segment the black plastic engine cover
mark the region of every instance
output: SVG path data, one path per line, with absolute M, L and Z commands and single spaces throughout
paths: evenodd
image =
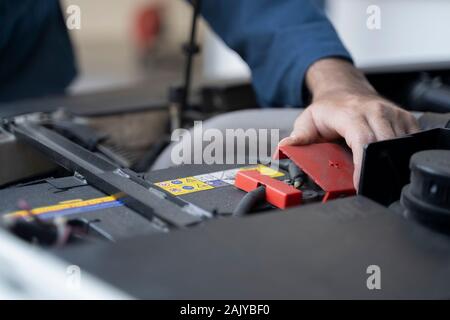
M 56 254 L 138 298 L 174 299 L 287 299 L 310 298 L 386 298 L 450 298 L 450 238 L 402 217 L 363 197 L 353 197 L 324 204 L 310 205 L 243 218 L 225 218 L 209 221 L 197 227 L 172 232 L 167 235 L 156 235 L 134 238 L 112 245 L 100 245 L 67 249 Z M 369 290 L 367 286 L 367 267 L 377 265 L 381 271 L 381 290 Z

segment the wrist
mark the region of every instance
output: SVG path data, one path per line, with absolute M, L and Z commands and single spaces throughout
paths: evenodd
M 306 84 L 308 89 L 311 93 L 313 100 L 317 100 L 324 96 L 332 94 L 344 94 L 373 95 L 377 95 L 376 91 L 368 81 L 362 72 L 356 68 L 348 61 L 336 58 L 328 58 L 326 59 L 318 60 L 309 68 L 306 74 Z

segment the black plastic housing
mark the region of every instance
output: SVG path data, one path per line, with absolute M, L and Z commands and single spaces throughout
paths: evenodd
M 426 150 L 450 150 L 450 129 L 445 129 L 435 129 L 395 139 L 373 143 L 366 147 L 363 161 L 362 170 L 359 188 L 359 194 L 367 197 L 383 205 L 387 206 L 399 200 L 403 187 L 410 182 L 410 172 L 409 165 L 411 157 L 418 152 Z

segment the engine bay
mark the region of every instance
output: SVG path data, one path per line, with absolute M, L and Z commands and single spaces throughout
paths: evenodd
M 121 165 L 118 156 L 103 149 L 90 150 L 71 128 L 63 129 L 53 122 L 54 112 L 13 117 L 3 121 L 1 149 L 10 148 L 12 141 L 19 152 L 11 153 L 11 162 L 19 158 L 28 165 L 17 166 L 14 178 L 3 173 L 0 194 L 2 228 L 23 241 L 84 270 L 134 297 L 149 298 L 231 298 L 238 293 L 239 298 L 308 297 L 326 298 L 333 297 L 448 297 L 449 292 L 442 279 L 450 279 L 449 233 L 450 129 L 438 128 L 391 140 L 374 143 L 366 147 L 359 192 L 352 187 L 353 166 L 350 151 L 341 145 L 329 143 L 300 147 L 279 148 L 278 159 L 243 165 L 183 165 L 172 168 L 141 173 Z M 366 268 L 378 264 L 389 274 L 382 294 L 365 290 Z M 413 290 L 408 286 L 412 277 L 419 285 Z M 331 288 L 324 274 L 336 280 Z M 279 276 L 264 281 L 271 273 Z

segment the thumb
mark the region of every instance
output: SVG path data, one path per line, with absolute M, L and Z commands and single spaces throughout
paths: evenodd
M 295 123 L 294 128 L 290 136 L 281 140 L 278 146 L 295 145 L 301 145 L 310 144 L 318 141 L 319 135 L 316 127 L 312 118 L 311 114 L 308 109 L 299 116 Z

